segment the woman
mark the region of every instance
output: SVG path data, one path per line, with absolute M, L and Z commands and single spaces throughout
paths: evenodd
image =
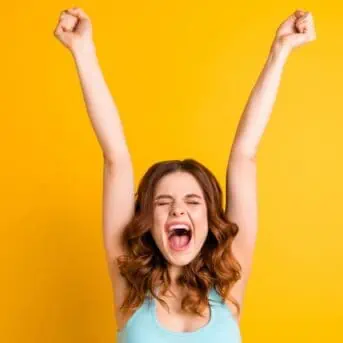
M 166 161 L 154 164 L 144 176 L 135 195 L 131 160 L 118 113 L 99 66 L 92 37 L 92 26 L 89 18 L 81 8 L 73 8 L 62 12 L 54 34 L 72 53 L 76 64 L 89 117 L 103 152 L 104 161 L 103 230 L 104 243 L 109 271 L 113 285 L 118 333 L 118 338 L 123 342 L 131 343 L 150 342 L 206 342 L 214 338 L 219 342 L 241 342 L 239 323 L 245 289 L 250 274 L 257 229 L 256 160 L 257 147 L 267 124 L 275 99 L 283 68 L 292 49 L 316 39 L 312 15 L 308 12 L 297 10 L 283 22 L 277 30 L 265 65 L 253 89 L 240 121 L 230 153 L 227 172 L 226 209 L 222 208 L 222 191 L 214 175 L 202 164 L 192 159 Z

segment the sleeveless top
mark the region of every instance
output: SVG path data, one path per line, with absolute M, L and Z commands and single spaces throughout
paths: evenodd
M 241 343 L 241 338 L 239 326 L 229 307 L 223 302 L 219 293 L 213 288 L 209 291 L 210 321 L 202 327 L 194 331 L 188 332 L 178 332 L 169 330 L 161 325 L 156 315 L 156 300 L 152 297 L 146 296 L 144 303 L 134 313 L 129 319 L 123 329 L 117 332 L 117 342 L 120 343 L 180 343 L 207 343 L 215 340 L 216 343 Z

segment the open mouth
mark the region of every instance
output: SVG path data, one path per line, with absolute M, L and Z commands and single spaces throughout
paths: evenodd
M 184 228 L 175 228 L 170 231 L 168 235 L 168 240 L 170 248 L 174 250 L 181 251 L 185 250 L 189 247 L 192 237 L 192 231 Z

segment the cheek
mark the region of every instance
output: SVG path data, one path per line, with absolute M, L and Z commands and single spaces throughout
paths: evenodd
M 153 214 L 153 224 L 155 227 L 159 227 L 164 225 L 167 219 L 167 214 L 165 210 L 164 212 L 162 208 L 156 208 Z
M 155 210 L 153 214 L 153 226 L 151 230 L 152 235 L 156 242 L 157 241 L 162 240 L 162 234 L 163 228 L 167 219 L 166 216 L 163 211 L 159 210 Z
M 208 226 L 206 222 L 205 223 L 203 222 L 200 227 L 200 224 L 199 227 L 198 233 L 199 237 L 203 239 L 206 238 L 206 237 L 208 233 Z
M 194 212 L 192 217 L 194 222 L 195 227 L 197 227 L 198 228 L 199 238 L 206 238 L 208 231 L 208 219 L 207 212 L 206 208 L 202 208 L 195 212 Z
M 199 208 L 193 210 L 195 211 L 191 211 L 191 215 L 194 221 L 197 222 L 204 223 L 206 222 L 207 224 L 207 209 L 203 207 Z

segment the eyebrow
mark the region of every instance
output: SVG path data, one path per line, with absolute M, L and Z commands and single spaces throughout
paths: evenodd
M 155 199 L 155 201 L 162 199 L 172 199 L 174 198 L 170 195 L 166 194 L 162 194 L 158 196 Z M 192 193 L 185 195 L 184 199 L 185 198 L 189 198 L 194 197 L 201 199 L 202 199 L 202 197 L 194 193 Z

